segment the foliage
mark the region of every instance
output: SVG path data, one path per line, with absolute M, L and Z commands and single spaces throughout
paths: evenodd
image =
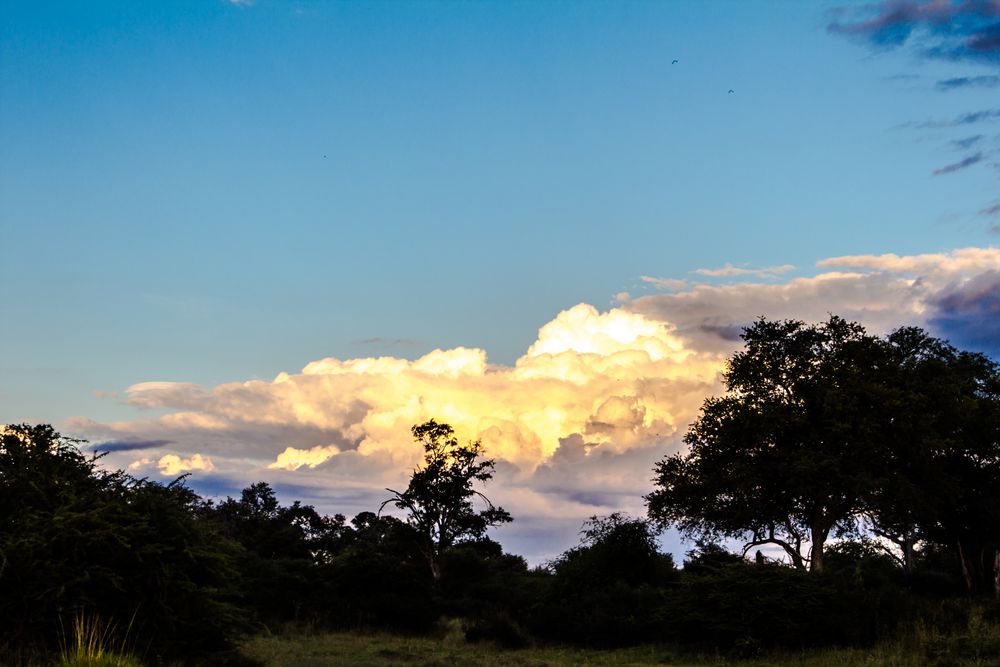
M 258 482 L 242 490 L 240 499 L 228 498 L 216 506 L 207 508 L 206 514 L 218 522 L 223 533 L 243 547 L 237 559 L 237 565 L 242 575 L 245 600 L 253 610 L 257 621 L 272 624 L 290 621 L 318 622 L 324 619 L 331 594 L 326 567 L 341 547 L 349 530 L 342 515 L 322 516 L 311 506 L 296 501 L 290 506 L 280 506 L 272 488 L 265 482 Z
M 599 646 L 625 646 L 656 639 L 660 634 L 667 587 L 677 580 L 677 573 L 671 556 L 660 552 L 656 539 L 657 529 L 650 521 L 616 513 L 604 517 L 593 517 L 583 525 L 580 545 L 568 551 L 549 565 L 553 576 L 530 617 L 530 628 L 541 637 Z
M 745 349 L 732 355 L 725 376 L 727 396 L 705 400 L 701 415 L 684 437 L 691 451 L 662 460 L 656 467 L 656 489 L 646 497 L 650 516 L 665 525 L 675 524 L 688 536 L 705 539 L 726 538 L 745 539 L 747 549 L 770 542 L 783 548 L 797 568 L 808 562 L 814 571 L 822 571 L 824 544 L 833 531 L 850 531 L 872 486 L 880 410 L 878 379 L 883 363 L 879 341 L 865 333 L 861 326 L 833 316 L 825 323 L 809 326 L 797 321 L 776 322 L 760 319 L 744 331 Z M 805 543 L 811 543 L 811 555 L 803 553 Z
M 513 517 L 501 507 L 494 506 L 485 495 L 473 488 L 474 482 L 485 482 L 492 479 L 494 468 L 493 459 L 479 460 L 484 448 L 479 440 L 462 446 L 453 436 L 453 427 L 433 420 L 412 427 L 413 437 L 422 444 L 424 449 L 424 465 L 413 472 L 407 489 L 403 492 L 387 489 L 394 496 L 381 505 L 392 504 L 407 513 L 407 520 L 420 537 L 420 547 L 435 581 L 441 578 L 440 556 L 447 548 L 463 540 L 475 540 L 484 537 L 488 528 L 511 521 Z M 477 497 L 486 503 L 486 508 L 478 511 L 473 507 L 473 499 Z
M 146 655 L 176 658 L 229 651 L 243 623 L 241 611 L 234 603 L 239 582 L 233 562 L 234 545 L 217 534 L 211 524 L 197 518 L 201 500 L 179 480 L 166 486 L 129 477 L 120 471 L 104 471 L 97 466 L 97 457 L 85 457 L 75 441 L 63 438 L 50 426 L 4 426 L 0 440 L 0 617 L 9 650 L 48 645 L 63 621 L 83 610 L 119 624 L 134 617 L 129 634 Z
M 1000 541 L 1000 499 L 992 490 L 1000 487 L 1000 371 L 982 355 L 960 351 L 916 328 L 901 328 L 883 339 L 870 336 L 858 325 L 833 316 L 827 322 L 808 326 L 801 322 L 759 320 L 744 331 L 745 348 L 731 357 L 725 376 L 727 395 L 706 400 L 700 416 L 684 437 L 691 451 L 667 457 L 656 464 L 655 490 L 646 497 L 650 516 L 664 525 L 676 525 L 688 537 L 709 541 L 723 538 L 744 540 L 744 553 L 767 542 L 781 547 L 795 566 L 822 572 L 827 538 L 857 535 L 867 528 L 897 547 L 892 552 L 908 576 L 913 574 L 919 544 L 935 543 L 957 548 L 969 590 L 990 590 Z
M 362 512 L 351 521 L 352 528 L 345 537 L 345 545 L 327 567 L 331 593 L 329 620 L 334 626 L 367 629 L 385 629 L 410 632 L 426 632 L 434 625 L 437 615 L 432 593 L 433 583 L 419 549 L 420 537 L 412 526 L 394 517 L 381 517 L 371 512 Z

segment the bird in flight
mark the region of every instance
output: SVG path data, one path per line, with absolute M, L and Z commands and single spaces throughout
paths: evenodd
M 677 64 L 679 61 L 680 60 L 674 59 L 671 64 Z
M 728 94 L 733 94 L 735 91 L 733 89 L 729 89 Z

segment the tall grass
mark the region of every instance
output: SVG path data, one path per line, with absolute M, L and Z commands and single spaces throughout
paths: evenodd
M 119 639 L 116 638 L 117 628 L 113 622 L 105 621 L 98 615 L 90 615 L 80 612 L 74 617 L 72 625 L 72 637 L 68 639 L 64 633 L 60 658 L 57 667 L 142 667 L 142 663 L 127 650 L 127 643 L 131 622 Z

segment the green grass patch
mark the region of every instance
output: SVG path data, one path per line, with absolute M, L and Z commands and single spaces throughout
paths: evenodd
M 838 666 L 844 667 L 884 665 L 890 667 L 908 667 L 927 664 L 921 657 L 893 646 L 865 650 L 848 649 L 794 653 L 778 653 L 751 660 L 734 660 L 724 656 L 690 655 L 664 646 L 643 646 L 612 650 L 599 650 L 570 647 L 549 646 L 520 649 L 505 649 L 489 644 L 471 644 L 454 637 L 436 638 L 406 637 L 384 634 L 332 633 L 312 635 L 256 637 L 244 644 L 243 653 L 269 667 L 328 667 L 334 665 L 432 667 L 459 665 L 474 667 L 518 666 L 523 667 L 608 667 L 652 665 L 696 666 L 737 664 L 758 667 L 797 665 L 804 667 Z

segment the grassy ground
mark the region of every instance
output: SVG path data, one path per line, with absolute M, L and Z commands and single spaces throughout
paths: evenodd
M 521 649 L 503 649 L 487 644 L 468 644 L 456 632 L 441 638 L 412 638 L 381 634 L 332 633 L 311 635 L 258 637 L 244 644 L 244 653 L 263 662 L 268 667 L 326 667 L 335 665 L 432 667 L 457 665 L 475 667 L 519 666 L 523 667 L 618 666 L 663 665 L 702 667 L 709 665 L 742 665 L 748 667 L 778 667 L 787 665 L 805 667 L 859 667 L 876 666 L 899 667 L 970 665 L 1000 666 L 1000 658 L 946 650 L 940 655 L 929 654 L 924 647 L 907 646 L 901 643 L 888 644 L 868 649 L 845 649 L 773 654 L 760 658 L 736 661 L 720 656 L 682 654 L 665 647 L 647 646 L 608 651 L 561 647 L 548 647 Z

